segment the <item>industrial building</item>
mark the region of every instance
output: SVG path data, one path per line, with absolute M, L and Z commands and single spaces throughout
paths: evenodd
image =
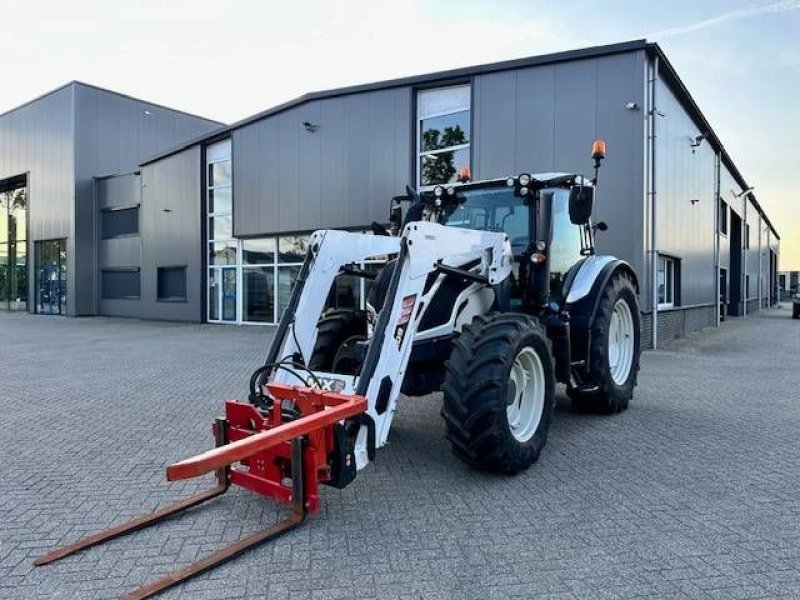
M 321 228 L 366 229 L 372 221 L 387 222 L 390 199 L 410 184 L 418 189 L 452 180 L 460 167 L 469 165 L 474 180 L 528 172 L 590 172 L 590 143 L 600 137 L 610 149 L 601 174 L 594 217 L 610 227 L 598 236 L 598 250 L 629 260 L 639 277 L 645 341 L 651 344 L 717 323 L 727 315 L 743 315 L 777 302 L 778 234 L 749 186 L 658 45 L 641 40 L 308 94 L 227 126 L 74 82 L 0 117 L 0 186 L 15 233 L 0 228 L 0 302 L 3 308 L 72 315 L 103 315 L 223 323 L 274 323 L 279 318 L 304 255 L 308 232 Z M 336 297 L 341 304 L 364 304 L 364 280 L 344 281 Z M 23 191 L 23 206 L 12 202 Z

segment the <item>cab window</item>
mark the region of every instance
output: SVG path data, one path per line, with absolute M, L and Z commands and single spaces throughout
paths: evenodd
M 562 292 L 563 284 L 568 272 L 581 258 L 581 236 L 580 227 L 571 223 L 568 211 L 569 190 L 556 190 L 552 197 L 552 240 L 550 246 L 550 283 L 551 299 L 559 304 L 563 303 L 564 298 Z

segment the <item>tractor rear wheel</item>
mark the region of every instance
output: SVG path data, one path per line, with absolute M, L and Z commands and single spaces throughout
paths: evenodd
M 554 407 L 555 378 L 551 344 L 542 325 L 531 317 L 519 314 L 494 313 L 487 316 L 477 316 L 454 341 L 442 389 L 444 398 L 442 412 L 446 427 L 446 434 L 456 455 L 473 467 L 506 473 L 515 473 L 527 468 L 537 460 L 546 440 Z
M 610 279 L 603 291 L 591 331 L 590 366 L 587 383 L 596 386 L 596 390 L 584 391 L 568 387 L 567 392 L 576 407 L 587 412 L 602 414 L 614 414 L 626 410 L 637 382 L 640 354 L 640 317 L 635 289 L 631 279 L 623 273 L 618 273 Z
M 357 343 L 366 339 L 367 327 L 366 313 L 362 310 L 344 309 L 337 309 L 326 312 L 320 319 L 317 325 L 318 334 L 313 354 L 307 366 L 312 370 L 316 370 L 351 375 L 356 374 L 360 368 L 361 362 L 356 346 Z

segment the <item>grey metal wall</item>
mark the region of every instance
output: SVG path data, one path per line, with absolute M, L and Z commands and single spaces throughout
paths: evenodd
M 657 118 L 656 162 L 656 189 L 657 252 L 679 259 L 680 301 L 681 306 L 709 305 L 716 302 L 715 240 L 717 203 L 716 194 L 715 152 L 706 141 L 692 149 L 691 140 L 701 132 L 665 83 L 659 80 L 656 91 L 656 109 L 664 115 Z M 649 293 L 645 304 L 649 310 L 651 297 Z
M 144 157 L 188 139 L 211 131 L 219 127 L 218 123 L 111 92 L 78 83 L 75 87 L 75 212 L 74 233 L 68 258 L 73 289 L 77 290 L 74 314 L 96 314 L 98 307 L 97 265 L 94 256 L 97 237 L 97 209 L 95 201 L 93 180 L 94 176 L 128 173 L 133 171 Z
M 142 247 L 141 228 L 141 208 L 140 211 L 140 235 L 106 239 L 102 239 L 102 234 L 98 234 L 97 251 L 98 276 L 104 269 L 140 268 Z M 97 211 L 112 208 L 130 207 L 141 204 L 141 177 L 137 173 L 96 180 Z M 136 317 L 140 316 L 142 301 L 134 299 L 102 299 L 99 289 L 98 313 L 102 315 Z
M 472 164 L 474 177 L 481 179 L 506 176 L 510 173 L 555 171 L 592 174 L 591 145 L 594 138 L 607 141 L 608 155 L 601 170 L 594 217 L 607 222 L 610 231 L 598 234 L 598 247 L 601 252 L 616 255 L 629 261 L 641 278 L 643 263 L 644 112 L 644 75 L 645 53 L 640 51 L 617 55 L 477 76 L 474 83 Z M 636 103 L 637 110 L 626 109 L 627 103 Z
M 234 235 L 244 236 L 332 227 L 348 227 L 366 225 L 374 221 L 386 222 L 391 197 L 402 193 L 406 184 L 412 181 L 412 90 L 406 87 L 331 98 L 308 103 L 233 131 L 234 211 Z M 314 132 L 308 132 L 303 125 L 304 120 L 320 127 Z
M 0 116 L 0 179 L 28 173 L 29 225 L 28 247 L 29 265 L 29 311 L 34 311 L 34 241 L 69 237 L 72 218 L 72 202 L 74 191 L 73 105 L 74 101 L 73 89 L 71 85 L 59 89 L 36 100 Z M 68 284 L 68 311 L 74 306 L 74 286 Z
M 741 197 L 737 197 L 737 194 L 741 194 L 742 190 L 732 175 L 727 167 L 724 164 L 720 166 L 720 183 L 719 187 L 721 199 L 727 203 L 729 210 L 740 216 L 743 214 L 743 201 Z M 730 269 L 730 230 L 728 233 L 720 235 L 720 266 L 726 269 Z M 728 219 L 728 226 L 730 229 L 731 223 L 731 217 L 729 212 Z
M 139 315 L 143 318 L 183 321 L 203 321 L 202 302 L 204 294 L 202 279 L 203 247 L 201 225 L 202 221 L 201 206 L 201 159 L 199 147 L 194 147 L 180 153 L 143 167 L 141 173 L 142 195 L 142 206 L 140 212 L 140 228 L 142 241 L 141 266 L 141 311 Z M 157 267 L 186 266 L 186 302 L 166 302 L 157 300 Z
M 760 276 L 759 267 L 759 262 L 761 258 L 761 250 L 759 246 L 759 229 L 761 226 L 761 217 L 751 200 L 747 197 L 745 206 L 746 216 L 746 222 L 749 227 L 749 248 L 744 249 L 745 259 L 745 273 L 749 278 L 749 290 L 746 291 L 746 300 L 756 300 L 760 297 L 758 293 L 759 289 L 758 284 Z

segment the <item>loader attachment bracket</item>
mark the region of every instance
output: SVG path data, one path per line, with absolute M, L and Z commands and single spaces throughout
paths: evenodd
M 153 581 L 122 597 L 128 600 L 148 598 L 209 570 L 300 525 L 310 513 L 320 509 L 319 484 L 345 485 L 355 477 L 355 457 L 340 422 L 353 418 L 362 423 L 367 401 L 361 396 L 345 395 L 297 386 L 271 383 L 266 386 L 273 400 L 271 409 L 265 412 L 250 404 L 233 401 L 225 402 L 225 417 L 216 419 L 213 426 L 216 448 L 167 467 L 167 480 L 185 479 L 214 472 L 218 483 L 212 488 L 154 512 L 52 551 L 37 559 L 33 565 L 42 566 L 110 540 L 144 528 L 182 513 L 186 510 L 225 493 L 232 484 L 240 486 L 288 505 L 292 512 L 278 523 L 250 535 L 196 562 Z

